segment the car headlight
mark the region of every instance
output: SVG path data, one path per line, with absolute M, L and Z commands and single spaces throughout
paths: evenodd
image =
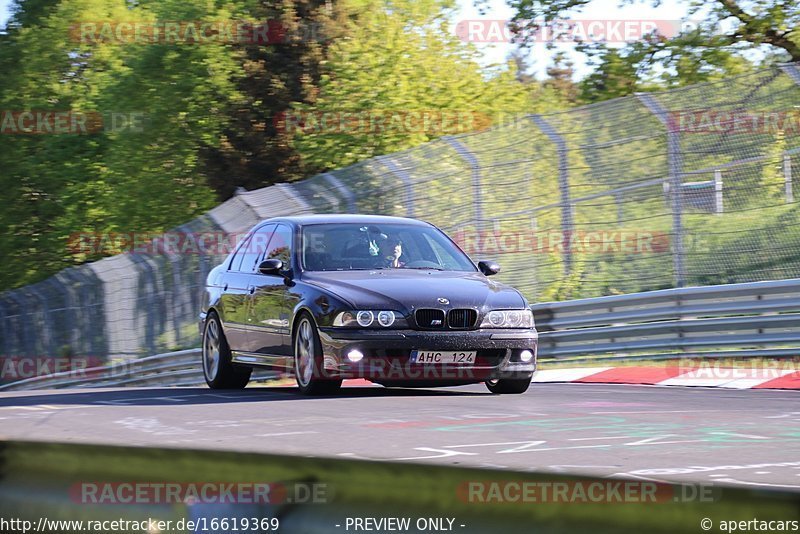
M 393 326 L 401 326 L 405 325 L 405 320 L 400 312 L 389 310 L 357 310 L 353 311 L 346 311 L 338 313 L 333 321 L 333 326 L 338 327 L 359 327 L 366 328 L 379 326 L 386 328 Z
M 356 320 L 359 326 L 366 327 L 370 326 L 374 320 L 374 314 L 370 311 L 366 311 L 362 310 L 357 312 L 356 316 Z
M 393 311 L 380 311 L 377 316 L 378 322 L 381 326 L 385 327 L 389 327 L 395 322 L 396 316 Z
M 494 310 L 487 313 L 482 322 L 479 328 L 533 328 L 534 322 L 532 311 L 528 309 L 526 310 Z

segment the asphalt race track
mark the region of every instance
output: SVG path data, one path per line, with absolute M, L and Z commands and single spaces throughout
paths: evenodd
M 800 489 L 800 396 L 796 392 L 578 384 L 534 384 L 525 395 L 491 396 L 482 385 L 438 390 L 385 389 L 379 386 L 345 388 L 337 397 L 311 398 L 300 396 L 293 388 L 255 386 L 242 391 L 221 392 L 198 388 L 116 389 L 24 391 L 0 393 L 0 439 L 16 439 L 235 450 L 459 465 L 606 476 L 622 476 L 661 481 L 682 481 Z

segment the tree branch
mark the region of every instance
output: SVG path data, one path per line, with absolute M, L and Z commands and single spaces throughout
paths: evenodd
M 786 36 L 792 32 L 779 32 L 772 27 L 768 27 L 761 33 L 754 27 L 759 21 L 746 12 L 737 4 L 735 0 L 717 0 L 731 15 L 741 21 L 745 28 L 741 38 L 756 44 L 763 42 L 783 49 L 789 53 L 793 61 L 800 61 L 800 45 L 795 43 Z

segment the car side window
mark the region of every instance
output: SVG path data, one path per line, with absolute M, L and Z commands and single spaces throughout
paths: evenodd
M 248 244 L 253 234 L 251 233 L 245 236 L 242 243 L 237 247 L 229 265 L 229 270 L 234 271 L 239 271 L 245 251 L 247 250 Z
M 250 239 L 243 249 L 242 260 L 240 265 L 237 270 L 241 272 L 248 273 L 254 272 L 257 266 L 258 261 L 263 255 L 268 246 L 275 228 L 276 224 L 268 224 L 255 231 Z
M 280 223 L 275 230 L 270 241 L 263 259 L 280 259 L 284 264 L 286 269 L 290 268 L 291 264 L 292 232 L 290 227 Z

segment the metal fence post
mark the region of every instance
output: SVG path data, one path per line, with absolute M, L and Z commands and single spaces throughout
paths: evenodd
M 30 319 L 31 314 L 30 309 L 32 305 L 24 291 L 24 287 L 7 293 L 7 297 L 16 305 L 17 322 L 19 335 L 15 337 L 15 344 L 17 348 L 14 355 L 19 356 L 34 356 L 38 354 L 32 338 L 41 331 L 41 326 L 34 331 L 34 327 L 28 328 L 24 326 L 35 324 Z
M 673 233 L 673 254 L 674 282 L 676 287 L 684 287 L 686 276 L 684 260 L 685 253 L 683 241 L 682 212 L 682 162 L 679 133 L 673 128 L 666 109 L 648 93 L 637 93 L 636 96 L 639 100 L 659 121 L 665 127 L 667 139 L 668 174 L 670 190 Z
M 785 180 L 786 202 L 791 204 L 794 200 L 792 187 L 791 164 L 791 160 L 789 154 L 784 154 L 784 174 Z M 788 63 L 780 65 L 781 70 L 793 80 L 795 84 L 800 85 L 800 68 L 797 63 Z
M 9 310 L 8 303 L 4 295 L 0 295 L 0 310 L 2 310 L 2 317 L 0 321 L 0 343 L 2 343 L 2 352 L 0 352 L 0 356 L 7 356 L 11 355 L 12 351 L 10 347 L 10 336 L 8 332 Z M 2 381 L 2 375 L 0 375 L 0 381 Z
M 569 175 L 568 162 L 568 147 L 563 137 L 540 115 L 531 115 L 531 118 L 534 123 L 555 145 L 558 153 L 558 167 L 559 173 L 558 177 L 561 200 L 561 217 L 562 231 L 567 242 L 564 247 L 564 274 L 567 275 L 571 274 L 572 268 L 572 256 L 571 247 L 568 243 L 571 238 L 572 231 L 574 227 L 574 207 L 570 199 Z
M 800 68 L 797 63 L 786 63 L 780 65 L 781 70 L 791 78 L 796 84 L 800 85 Z
M 715 213 L 720 214 L 724 213 L 723 196 L 723 189 L 722 170 L 715 170 L 714 173 L 715 202 Z
M 405 198 L 407 217 L 414 217 L 414 198 L 413 183 L 411 177 L 406 170 L 395 163 L 391 156 L 386 155 L 382 156 L 378 156 L 376 159 L 386 167 L 390 172 L 398 177 L 404 183 L 405 191 Z
M 453 137 L 447 136 L 441 138 L 450 145 L 462 159 L 468 163 L 471 168 L 471 174 L 474 200 L 473 204 L 475 224 L 476 228 L 479 233 L 483 230 L 484 225 L 484 221 L 482 209 L 483 195 L 482 197 L 481 171 L 479 162 L 472 152 L 462 143 Z
M 336 176 L 329 172 L 321 175 L 335 190 L 341 192 L 345 199 L 349 213 L 357 213 L 358 211 L 356 206 L 355 197 L 352 191 L 339 180 Z

